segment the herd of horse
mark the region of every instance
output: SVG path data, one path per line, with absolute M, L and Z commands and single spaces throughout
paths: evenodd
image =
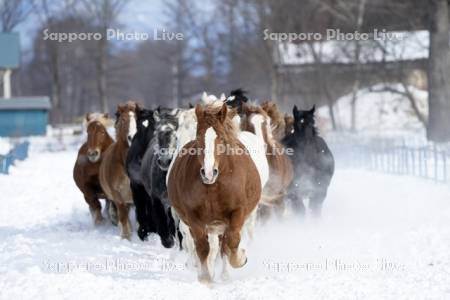
M 213 279 L 216 260 L 221 256 L 223 263 L 223 277 L 228 276 L 228 267 L 241 268 L 247 261 L 245 250 L 240 246 L 242 233 L 253 239 L 253 230 L 257 221 L 264 221 L 272 217 L 283 218 L 288 206 L 303 215 L 307 212 L 303 200 L 309 198 L 308 207 L 314 216 L 319 216 L 334 170 L 334 159 L 324 140 L 317 133 L 314 118 L 315 108 L 303 111 L 294 106 L 292 115 L 282 113 L 274 102 L 266 102 L 259 105 L 248 100 L 244 91 L 239 89 L 231 92 L 227 98 L 223 93 L 220 98 L 204 93 L 199 103 L 188 108 L 167 108 L 145 109 L 135 102 L 130 101 L 117 107 L 115 122 L 115 140 L 109 134 L 107 128 L 112 121 L 107 114 L 91 113 L 86 115 L 87 141 L 80 147 L 74 169 L 74 180 L 89 207 L 95 225 L 104 222 L 100 199 L 105 199 L 105 213 L 112 223 L 119 226 L 121 238 L 130 239 L 132 232 L 129 216 L 130 206 L 135 205 L 138 237 L 144 241 L 152 233 L 159 234 L 163 247 L 170 248 L 176 244 L 189 254 L 190 263 L 198 268 L 199 281 L 209 282 Z

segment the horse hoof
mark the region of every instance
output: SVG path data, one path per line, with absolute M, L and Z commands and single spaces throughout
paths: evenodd
M 210 285 L 212 283 L 212 279 L 210 275 L 208 274 L 202 274 L 198 276 L 198 278 L 199 282 L 203 284 Z
M 125 240 L 131 241 L 131 234 L 121 234 L 121 238 Z
M 137 232 L 138 236 L 139 237 L 141 241 L 145 241 L 148 240 L 149 233 L 146 229 L 140 228 L 139 228 Z
M 230 280 L 230 276 L 228 272 L 223 272 L 221 275 L 222 282 L 223 281 L 228 281 Z
M 99 226 L 103 224 L 104 223 L 104 219 L 103 217 L 99 218 L 101 217 L 97 218 L 94 220 L 94 224 L 95 226 Z
M 173 247 L 175 243 L 173 238 L 171 237 L 167 237 L 169 238 L 161 238 L 162 245 L 166 248 L 171 248 Z
M 247 258 L 245 254 L 245 250 L 241 249 L 239 249 L 235 254 L 231 255 L 230 260 L 230 265 L 234 268 L 240 268 L 244 266 L 247 262 Z

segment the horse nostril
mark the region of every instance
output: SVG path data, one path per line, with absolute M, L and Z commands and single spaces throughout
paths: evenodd
M 200 171 L 201 176 L 204 177 L 205 177 L 205 172 L 204 168 L 201 168 Z
M 132 141 L 132 137 L 130 136 L 128 136 L 128 141 L 131 142 Z
M 217 170 L 219 169 L 215 168 L 213 170 L 213 175 L 216 176 L 217 176 L 219 171 Z
M 92 152 L 93 157 L 94 156 L 98 156 L 99 155 L 99 151 L 96 150 Z

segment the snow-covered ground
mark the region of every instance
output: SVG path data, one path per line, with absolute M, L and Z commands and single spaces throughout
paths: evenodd
M 29 158 L 11 169 L 11 176 L 0 175 L 0 299 L 281 299 L 450 299 L 450 187 L 412 178 L 391 176 L 355 170 L 337 170 L 324 207 L 322 220 L 301 220 L 294 218 L 280 222 L 273 221 L 258 228 L 254 240 L 247 249 L 249 261 L 243 269 L 233 271 L 229 282 L 218 281 L 209 287 L 197 282 L 195 271 L 185 267 L 186 256 L 175 249 L 163 249 L 156 237 L 148 242 L 141 242 L 134 233 L 131 242 L 119 238 L 117 228 L 109 225 L 94 228 L 87 207 L 72 180 L 72 166 L 76 156 L 76 151 L 67 150 L 59 152 L 33 152 Z

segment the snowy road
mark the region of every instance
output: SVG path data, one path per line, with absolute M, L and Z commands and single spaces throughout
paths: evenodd
M 450 299 L 450 188 L 416 179 L 383 175 L 359 171 L 338 170 L 330 188 L 321 221 L 306 220 L 302 222 L 293 220 L 280 223 L 272 222 L 258 229 L 255 238 L 247 250 L 249 262 L 243 269 L 232 272 L 230 282 L 219 282 L 207 287 L 197 282 L 195 272 L 184 267 L 185 255 L 176 250 L 165 250 L 156 239 L 143 243 L 134 235 L 131 242 L 119 239 L 117 228 L 107 225 L 94 229 L 87 207 L 72 180 L 72 167 L 76 152 L 36 153 L 13 169 L 10 176 L 0 175 L 0 299 L 90 299 L 94 298 L 113 299 L 322 299 Z

